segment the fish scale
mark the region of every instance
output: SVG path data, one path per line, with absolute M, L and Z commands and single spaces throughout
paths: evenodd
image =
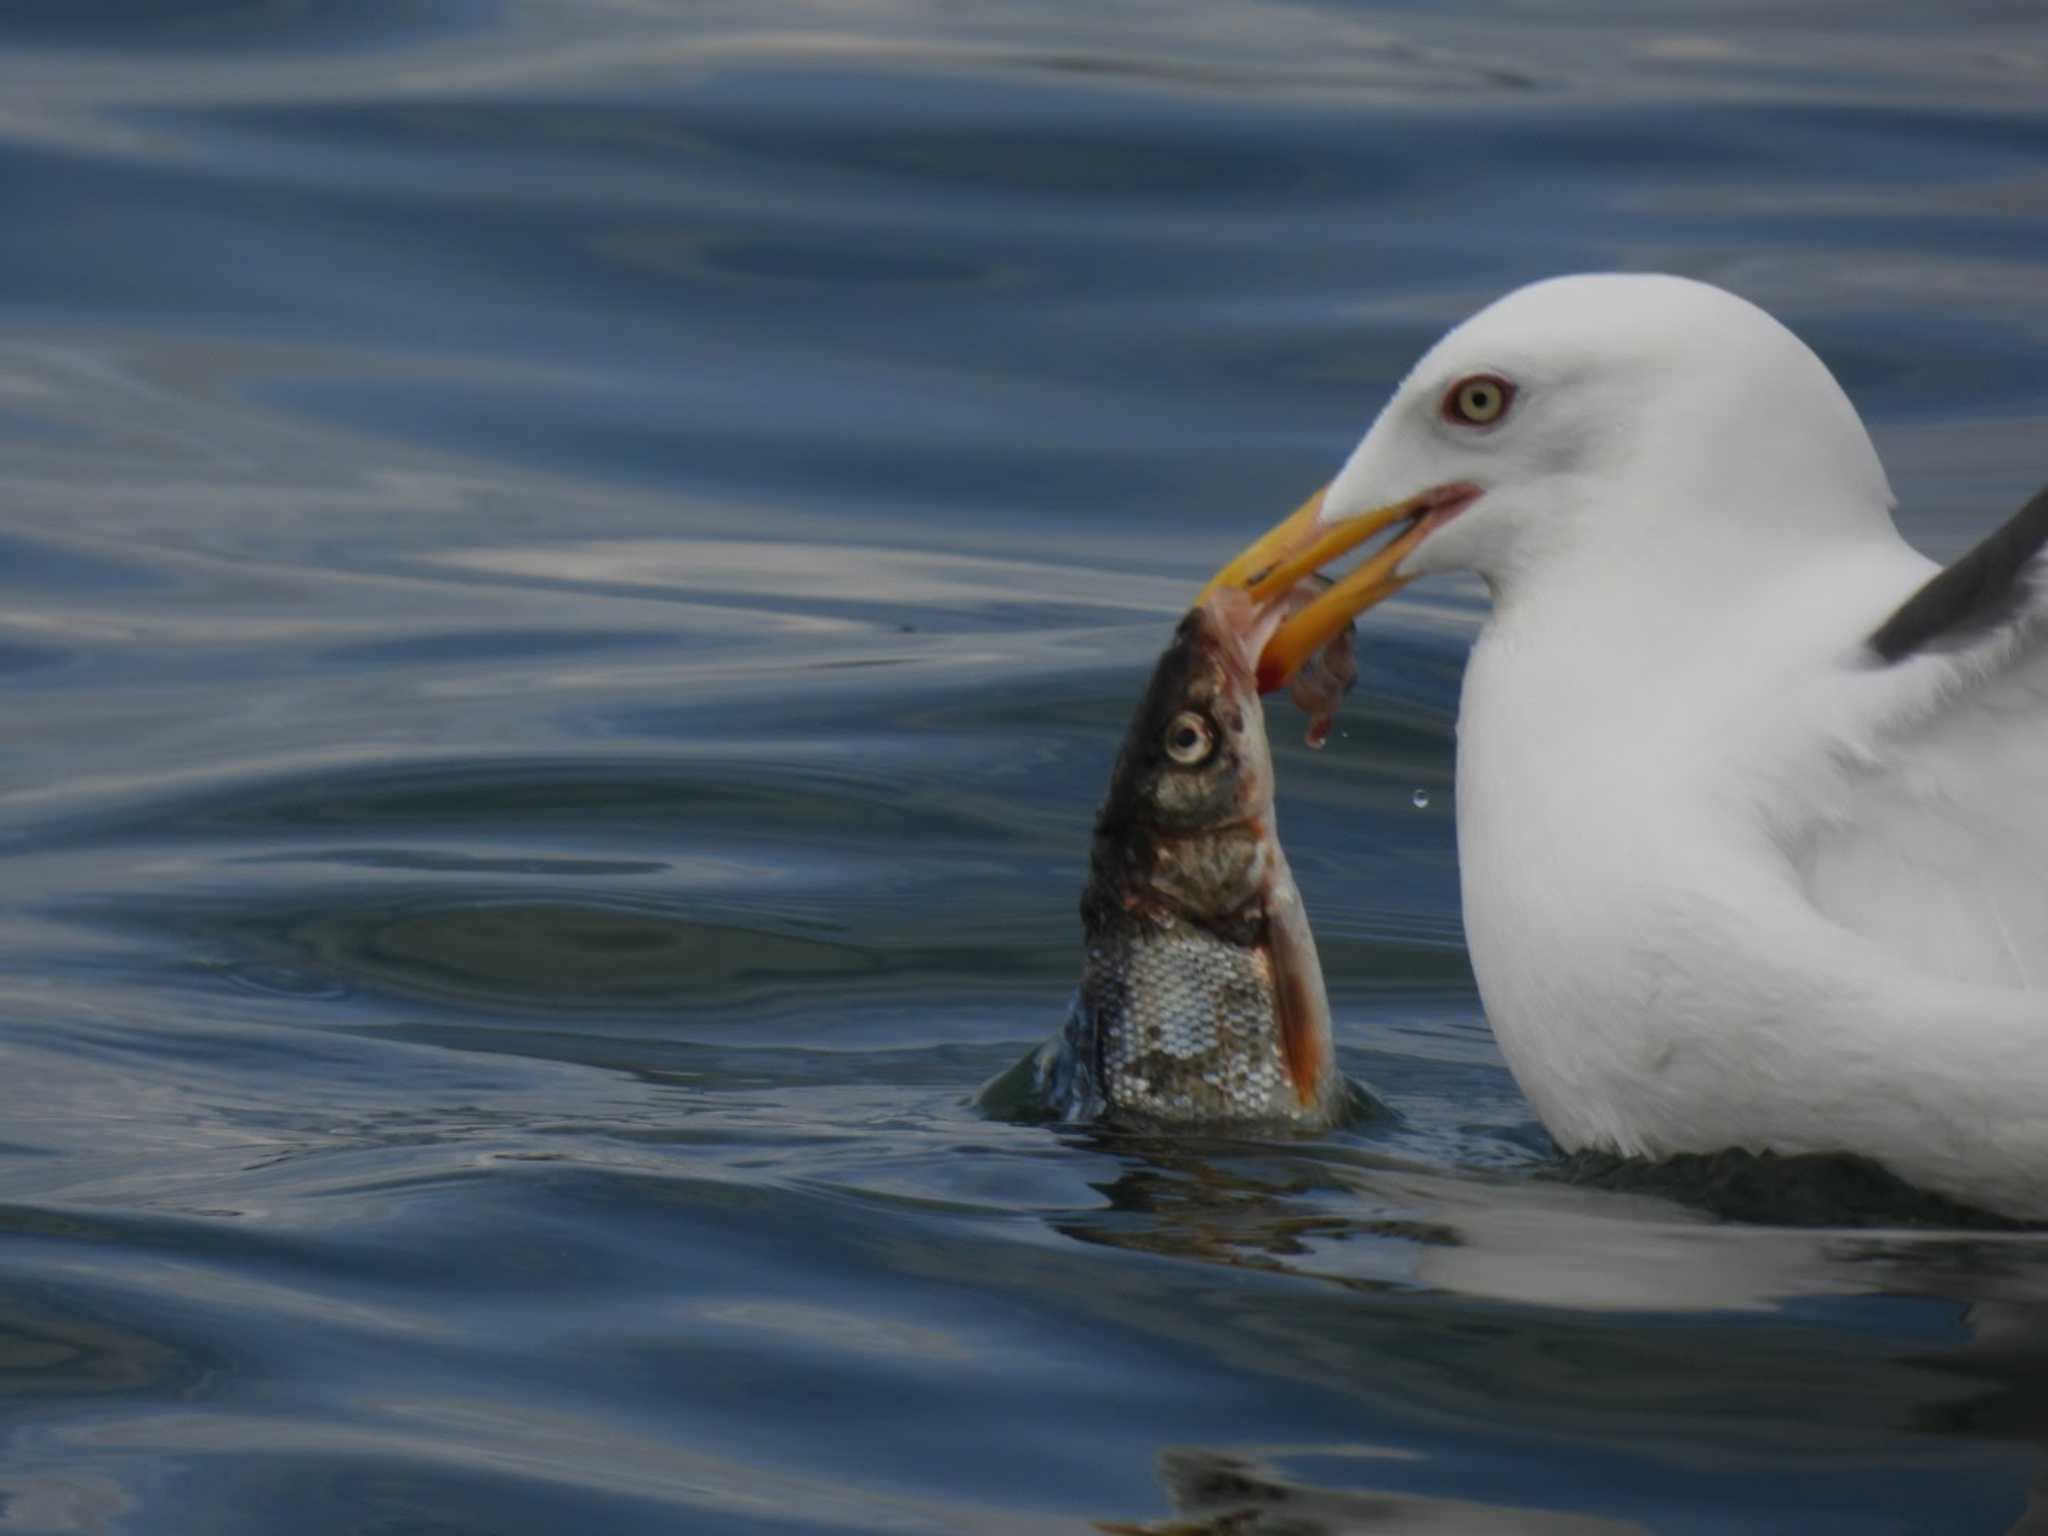
M 1100 947 L 1085 966 L 1078 1004 L 1095 1047 L 1098 1082 L 1109 1101 L 1130 1113 L 1179 1121 L 1290 1119 L 1302 1110 L 1285 1062 L 1272 964 L 1266 950 L 1223 941 L 1205 931 L 1172 921 L 1126 942 Z

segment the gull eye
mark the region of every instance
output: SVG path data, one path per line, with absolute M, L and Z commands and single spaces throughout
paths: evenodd
M 1203 715 L 1190 711 L 1179 713 L 1170 723 L 1163 738 L 1163 750 L 1172 761 L 1183 766 L 1195 766 L 1205 761 L 1213 754 L 1216 742 L 1213 730 Z
M 1444 396 L 1440 412 L 1445 420 L 1460 425 L 1486 426 L 1498 421 L 1509 409 L 1515 394 L 1515 386 L 1508 380 L 1492 373 L 1466 377 L 1453 384 Z

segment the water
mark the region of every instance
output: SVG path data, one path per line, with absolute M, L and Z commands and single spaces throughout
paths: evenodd
M 1451 716 L 1477 594 L 1425 587 L 1372 616 L 1359 706 L 1320 756 L 1277 720 L 1283 824 L 1329 971 L 1343 1063 L 1404 1115 L 1302 1143 L 1159 1142 L 982 1120 L 971 1091 L 1052 1029 L 1075 973 L 1088 817 L 1148 660 L 1201 577 L 1329 474 L 1415 351 L 1475 303 L 1527 277 L 1590 266 L 1669 267 L 1729 283 L 1777 311 L 1829 357 L 1872 423 L 1917 540 L 1953 554 L 2048 472 L 2048 38 L 2033 6 L 1207 4 L 867 4 L 26 0 L 0 17 L 0 869 L 0 1526 L 34 1532 L 1074 1531 L 1181 1515 L 1205 1530 L 1996 1532 L 2047 1524 L 2048 1247 L 2026 1235 L 1717 1221 L 1670 1191 L 1565 1181 L 1486 1033 L 1459 942 L 1450 814 Z

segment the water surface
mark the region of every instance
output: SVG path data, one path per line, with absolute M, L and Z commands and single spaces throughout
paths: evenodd
M 2048 478 L 2048 36 L 2034 7 L 1505 4 L 820 4 L 31 0 L 0 19 L 0 1127 L 0 1526 L 34 1532 L 1066 1531 L 1182 1517 L 1181 1531 L 1996 1532 L 2047 1526 L 2048 1244 L 2011 1233 L 1722 1221 L 1665 1191 L 1569 1184 L 1491 1044 L 1460 944 L 1449 791 L 1456 689 L 1478 595 L 1426 589 L 1371 616 L 1362 695 L 1323 754 L 1278 721 L 1283 825 L 1328 967 L 1343 1064 L 1403 1115 L 1309 1142 L 1163 1141 L 986 1121 L 972 1091 L 1055 1027 L 1075 970 L 1088 817 L 1148 663 L 1201 576 L 1329 474 L 1418 349 L 1475 304 L 1528 277 L 1594 267 L 1674 269 L 1736 286 L 1815 343 L 1871 421 L 1916 540 L 1951 555 Z

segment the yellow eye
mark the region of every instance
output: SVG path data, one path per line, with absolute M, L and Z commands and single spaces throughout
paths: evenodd
M 1455 424 L 1481 426 L 1492 424 L 1505 414 L 1514 398 L 1515 388 L 1511 381 L 1496 375 L 1472 375 L 1453 384 L 1444 397 L 1441 410 L 1444 419 Z
M 1170 722 L 1163 739 L 1163 749 L 1171 760 L 1183 766 L 1195 766 L 1207 760 L 1214 752 L 1215 740 L 1212 728 L 1203 716 L 1191 711 L 1183 711 Z

